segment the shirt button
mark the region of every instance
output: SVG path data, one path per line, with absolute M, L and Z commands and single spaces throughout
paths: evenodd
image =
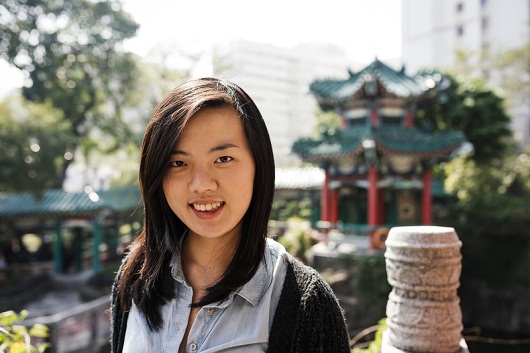
M 197 344 L 195 343 L 191 343 L 190 345 L 190 349 L 193 351 L 197 350 Z
M 210 307 L 208 308 L 207 309 L 208 313 L 210 313 L 210 314 L 214 312 L 215 310 L 216 309 Z

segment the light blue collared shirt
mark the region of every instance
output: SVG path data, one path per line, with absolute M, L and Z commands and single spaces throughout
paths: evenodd
M 282 245 L 271 239 L 267 239 L 265 256 L 253 278 L 237 291 L 232 293 L 225 300 L 202 307 L 198 313 L 192 326 L 187 340 L 186 353 L 240 352 L 251 353 L 266 352 L 268 345 L 269 333 L 283 286 L 286 272 L 286 250 Z M 128 318 L 123 353 L 177 353 L 184 335 L 188 321 L 193 293 L 185 278 L 182 270 L 180 253 L 176 253 L 172 261 L 172 275 L 175 281 L 176 298 L 162 307 L 163 327 L 158 331 L 150 331 L 144 315 L 133 302 Z

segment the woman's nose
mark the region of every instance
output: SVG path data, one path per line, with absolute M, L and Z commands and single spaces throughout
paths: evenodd
M 192 173 L 192 174 L 189 186 L 191 192 L 202 193 L 208 191 L 214 191 L 217 187 L 217 182 L 213 174 L 205 168 L 196 168 Z

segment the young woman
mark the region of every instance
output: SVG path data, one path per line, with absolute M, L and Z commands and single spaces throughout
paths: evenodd
M 267 237 L 267 226 L 274 194 L 274 161 L 270 139 L 263 118 L 251 98 L 238 85 L 210 77 L 182 83 L 166 96 L 156 108 L 148 124 L 142 146 L 139 179 L 143 200 L 145 222 L 143 231 L 135 241 L 118 272 L 112 292 L 112 333 L 111 344 L 113 353 L 158 352 L 349 352 L 347 331 L 343 313 L 333 292 L 317 272 L 296 260 L 278 243 Z

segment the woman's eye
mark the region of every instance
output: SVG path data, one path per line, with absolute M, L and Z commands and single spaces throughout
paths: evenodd
M 184 163 L 186 162 L 180 161 L 171 161 L 170 164 L 171 167 L 179 167 L 187 165 Z
M 215 162 L 218 163 L 226 163 L 232 160 L 234 158 L 227 156 L 224 156 L 217 158 Z

